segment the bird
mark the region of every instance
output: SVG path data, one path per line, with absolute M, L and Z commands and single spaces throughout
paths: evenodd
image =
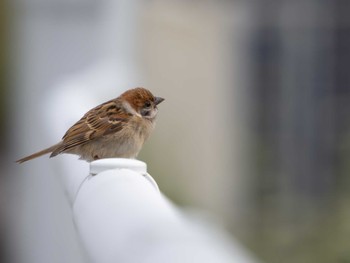
M 144 143 L 149 137 L 154 128 L 158 110 L 157 106 L 165 99 L 163 98 L 154 96 L 149 90 L 141 87 L 137 87 L 126 91 L 116 98 L 103 103 L 91 109 L 65 133 L 61 141 L 52 146 L 15 161 L 21 163 L 28 161 L 46 154 L 50 154 L 50 158 L 65 153 L 78 155 L 80 159 L 89 162 L 104 158 L 136 158 Z

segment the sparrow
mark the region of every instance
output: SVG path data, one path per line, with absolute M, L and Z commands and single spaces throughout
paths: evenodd
M 66 132 L 61 141 L 54 145 L 16 161 L 19 164 L 46 154 L 51 153 L 50 158 L 63 153 L 74 154 L 78 155 L 81 159 L 90 162 L 98 159 L 107 158 L 136 158 L 144 143 L 149 137 L 155 125 L 155 121 L 158 111 L 157 105 L 163 101 L 163 98 L 153 96 L 151 92 L 144 88 L 140 87 L 128 90 L 116 98 L 101 104 L 90 110 Z

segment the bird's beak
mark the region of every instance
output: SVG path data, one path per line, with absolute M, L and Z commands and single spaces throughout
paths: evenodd
M 159 97 L 155 97 L 155 104 L 157 105 L 161 103 L 163 100 L 164 102 L 164 98 Z

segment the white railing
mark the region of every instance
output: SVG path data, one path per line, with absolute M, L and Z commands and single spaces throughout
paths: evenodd
M 146 163 L 137 160 L 125 159 L 103 159 L 90 163 L 90 175 L 74 177 L 70 176 L 64 177 L 64 184 L 72 205 L 74 221 L 83 246 L 92 262 L 105 263 L 114 262 L 157 263 L 218 262 L 222 263 L 231 262 L 248 263 L 257 262 L 246 251 L 225 234 L 214 227 L 188 216 L 173 204 L 160 192 L 156 183 L 147 172 Z

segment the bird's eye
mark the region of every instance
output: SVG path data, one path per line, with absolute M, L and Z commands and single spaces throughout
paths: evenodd
M 148 108 L 151 107 L 151 102 L 150 101 L 146 101 L 144 105 L 144 107 Z

